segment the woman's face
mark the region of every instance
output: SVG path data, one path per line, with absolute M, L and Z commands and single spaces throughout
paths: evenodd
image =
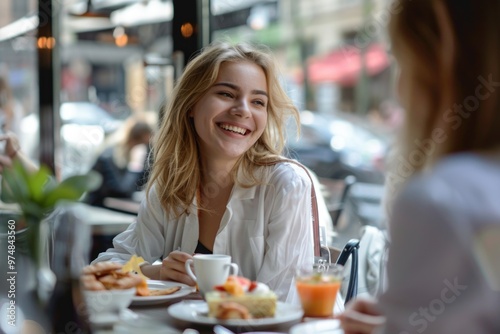
M 253 63 L 245 61 L 222 63 L 216 81 L 194 106 L 189 115 L 194 119 L 194 124 L 198 139 L 201 154 L 203 159 L 209 159 L 227 160 L 233 163 L 257 142 L 266 127 L 268 98 L 267 82 L 265 74 L 261 67 Z

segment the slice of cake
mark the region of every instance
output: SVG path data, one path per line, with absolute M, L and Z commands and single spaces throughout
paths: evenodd
M 230 276 L 223 285 L 214 287 L 214 291 L 209 292 L 204 295 L 209 308 L 209 316 L 221 319 L 238 319 L 259 318 L 274 317 L 277 303 L 277 297 L 275 293 L 269 289 L 269 287 L 263 283 L 252 281 L 242 277 Z

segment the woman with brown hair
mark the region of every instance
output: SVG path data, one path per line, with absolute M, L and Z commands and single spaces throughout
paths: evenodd
M 400 189 L 393 205 L 389 224 L 391 241 L 387 266 L 388 288 L 377 301 L 355 300 L 340 317 L 345 333 L 500 333 L 500 291 L 489 283 L 500 280 L 486 274 L 498 272 L 498 258 L 492 261 L 492 255 L 500 246 L 491 239 L 488 243 L 483 240 L 486 231 L 500 230 L 500 93 L 500 20 L 500 0 L 420 0 L 395 2 L 389 28 L 393 51 L 400 67 L 399 94 L 406 113 L 400 149 L 396 159 L 399 164 L 388 176 L 400 181 L 393 189 Z
M 147 182 L 149 145 L 153 130 L 147 122 L 133 118 L 129 118 L 124 126 L 123 137 L 116 143 L 106 148 L 99 156 L 92 169 L 102 175 L 103 179 L 100 187 L 87 195 L 85 201 L 89 204 L 95 206 L 103 206 L 105 197 L 127 198 L 131 198 L 134 192 L 140 191 Z

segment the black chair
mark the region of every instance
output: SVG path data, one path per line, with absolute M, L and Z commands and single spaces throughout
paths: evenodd
M 336 264 L 344 266 L 351 255 L 352 258 L 351 263 L 350 274 L 347 292 L 345 298 L 345 304 L 357 295 L 358 281 L 358 252 L 360 241 L 357 239 L 350 239 L 346 244 L 337 259 Z
M 355 216 L 362 226 L 367 225 L 375 226 L 381 229 L 385 229 L 385 211 L 382 204 L 382 198 L 384 197 L 385 187 L 383 184 L 356 182 L 351 188 L 346 200 L 351 208 L 352 215 Z
M 348 175 L 344 180 L 344 187 L 341 194 L 340 199 L 338 203 L 335 207 L 335 208 L 330 210 L 330 214 L 332 218 L 332 221 L 334 228 L 337 226 L 339 219 L 344 208 L 346 203 L 349 192 L 351 188 L 356 182 L 357 180 L 355 176 L 351 175 Z

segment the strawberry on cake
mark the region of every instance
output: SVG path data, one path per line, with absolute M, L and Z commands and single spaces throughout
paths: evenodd
M 209 308 L 209 316 L 221 319 L 242 319 L 259 318 L 274 317 L 276 308 L 277 298 L 276 294 L 266 285 L 260 282 L 252 281 L 246 278 L 238 276 L 229 276 L 225 283 L 219 286 L 215 286 L 214 290 L 205 294 L 205 298 Z

